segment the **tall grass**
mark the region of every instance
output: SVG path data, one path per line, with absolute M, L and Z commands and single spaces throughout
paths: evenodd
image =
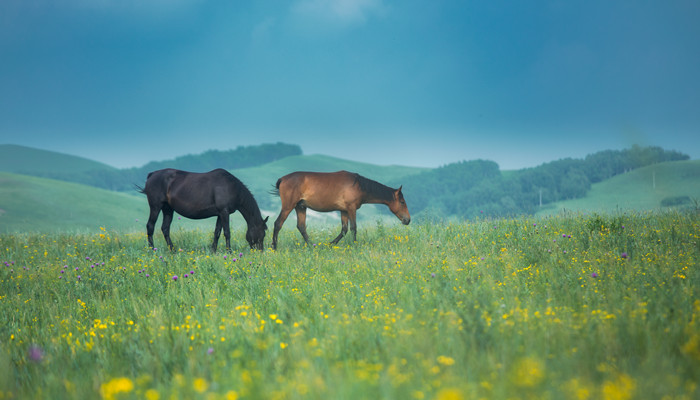
M 700 228 L 696 213 L 644 214 L 484 220 L 478 222 L 403 226 L 381 223 L 359 230 L 357 244 L 344 240 L 337 246 L 327 245 L 337 231 L 311 232 L 322 244 L 304 245 L 295 229 L 283 229 L 277 251 L 256 252 L 240 247 L 229 254 L 207 252 L 210 233 L 180 231 L 172 238 L 183 249 L 174 253 L 145 248 L 145 235 L 102 231 L 83 235 L 1 235 L 0 245 L 0 357 L 0 398 L 60 398 L 369 399 L 569 398 L 573 399 L 698 398 L 700 377 Z M 243 232 L 237 231 L 232 240 L 241 247 Z

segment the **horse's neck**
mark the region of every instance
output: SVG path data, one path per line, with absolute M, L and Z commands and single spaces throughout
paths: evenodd
M 393 197 L 393 189 L 387 186 L 378 183 L 374 183 L 373 190 L 369 191 L 365 191 L 363 198 L 363 203 L 374 204 L 383 204 L 388 205 Z
M 379 196 L 367 193 L 363 198 L 363 203 L 368 204 L 383 204 L 388 205 L 389 203 L 390 202 L 385 199 L 384 199 Z
M 255 201 L 252 197 L 246 201 L 240 203 L 239 211 L 246 221 L 248 226 L 255 225 L 259 224 L 259 221 L 262 221 L 262 216 L 258 207 Z

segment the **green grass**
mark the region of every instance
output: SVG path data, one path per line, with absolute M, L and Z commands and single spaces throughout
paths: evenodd
M 657 210 L 665 208 L 662 203 L 666 199 L 680 198 L 684 205 L 691 207 L 695 205 L 694 201 L 700 200 L 700 160 L 669 162 L 645 167 L 620 175 L 599 183 L 594 184 L 585 198 L 563 201 L 546 207 L 536 214 L 541 216 L 558 214 L 564 210 L 586 212 L 611 212 L 631 210 L 641 211 L 650 210 Z
M 360 228 L 357 244 L 344 240 L 337 246 L 324 245 L 336 232 L 314 231 L 315 246 L 302 245 L 294 229 L 283 230 L 278 251 L 251 252 L 238 244 L 233 254 L 204 252 L 209 236 L 195 231 L 177 231 L 173 238 L 184 250 L 174 253 L 146 249 L 144 234 L 105 230 L 84 234 L 0 234 L 0 369 L 0 398 L 60 398 L 345 399 L 467 399 L 474 398 L 629 399 L 698 398 L 700 375 L 700 224 L 697 214 L 686 212 L 506 219 L 436 225 L 377 224 Z

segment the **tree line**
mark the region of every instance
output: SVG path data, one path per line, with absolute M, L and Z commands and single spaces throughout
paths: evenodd
M 402 183 L 412 213 L 438 217 L 455 216 L 468 219 L 483 216 L 500 217 L 535 213 L 540 206 L 563 200 L 585 197 L 593 184 L 634 169 L 656 163 L 689 159 L 688 155 L 675 151 L 667 151 L 659 147 L 646 147 L 634 146 L 624 150 L 606 150 L 589 155 L 582 159 L 567 158 L 520 170 L 502 172 L 497 163 L 487 160 L 465 161 L 448 165 L 405 178 L 395 184 Z
M 198 155 L 189 154 L 170 160 L 150 162 L 141 167 L 112 170 L 95 170 L 76 173 L 56 173 L 46 172 L 38 175 L 43 177 L 80 183 L 114 191 L 134 191 L 134 184 L 143 185 L 149 172 L 165 168 L 173 168 L 196 172 L 206 172 L 218 168 L 230 170 L 257 166 L 269 163 L 289 156 L 302 155 L 302 150 L 300 146 L 278 142 L 274 144 L 265 144 L 249 146 L 240 146 L 230 150 L 210 150 Z

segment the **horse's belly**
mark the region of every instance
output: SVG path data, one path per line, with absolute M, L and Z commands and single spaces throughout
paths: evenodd
M 215 206 L 198 208 L 196 207 L 187 207 L 186 205 L 180 204 L 176 202 L 171 202 L 171 206 L 175 212 L 187 218 L 192 219 L 203 219 L 219 215 L 219 213 Z
M 305 200 L 301 202 L 300 201 L 300 205 L 311 209 L 318 212 L 323 212 L 344 211 L 348 208 L 343 205 L 339 204 L 327 204 Z
M 211 212 L 202 212 L 202 211 L 195 213 L 185 211 L 181 211 L 175 210 L 177 213 L 187 218 L 192 219 L 204 219 L 212 217 L 218 215 L 217 213 Z

